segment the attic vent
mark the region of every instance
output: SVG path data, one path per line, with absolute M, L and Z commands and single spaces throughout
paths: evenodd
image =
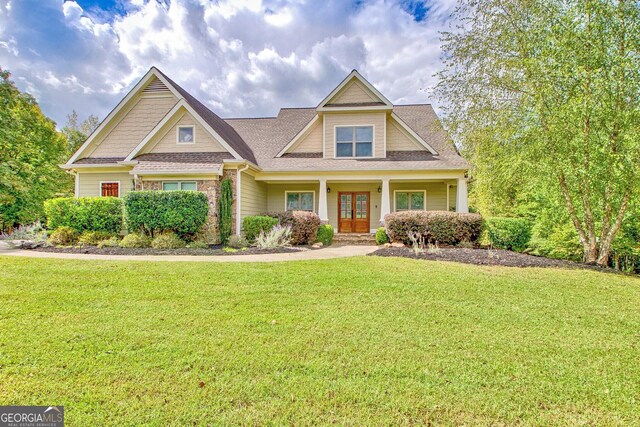
M 142 91 L 143 94 L 162 94 L 171 92 L 169 90 L 163 82 L 156 78 L 145 87 Z

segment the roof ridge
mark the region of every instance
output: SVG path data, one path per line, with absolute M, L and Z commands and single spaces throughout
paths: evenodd
M 393 104 L 393 107 L 413 106 L 432 106 L 432 103 L 411 103 L 407 104 Z

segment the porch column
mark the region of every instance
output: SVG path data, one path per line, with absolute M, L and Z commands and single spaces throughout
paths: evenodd
M 380 226 L 384 225 L 384 216 L 390 213 L 390 197 L 389 182 L 389 178 L 383 178 L 381 188 L 381 202 L 380 209 L 381 213 L 380 222 Z
M 466 178 L 459 178 L 457 183 L 456 206 L 456 211 L 460 213 L 469 213 L 468 206 L 468 201 L 467 182 Z
M 318 211 L 318 215 L 323 223 L 328 223 L 329 219 L 328 220 L 327 197 L 327 192 L 326 179 L 322 178 L 319 182 L 319 196 Z

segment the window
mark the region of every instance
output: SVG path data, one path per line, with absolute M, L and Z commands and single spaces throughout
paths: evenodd
M 195 191 L 197 190 L 197 186 L 195 181 L 172 181 L 170 182 L 163 182 L 163 190 L 165 191 L 186 190 Z
M 286 210 L 298 210 L 314 212 L 314 192 L 286 192 Z
M 195 131 L 193 126 L 178 126 L 177 142 L 184 144 L 191 144 L 195 143 Z
M 119 197 L 119 182 L 102 182 L 100 183 L 101 191 L 101 196 L 104 197 Z
M 395 192 L 395 211 L 420 210 L 425 210 L 426 191 L 403 191 L 401 192 Z
M 336 157 L 372 157 L 373 153 L 373 126 L 353 126 L 349 127 L 336 127 Z

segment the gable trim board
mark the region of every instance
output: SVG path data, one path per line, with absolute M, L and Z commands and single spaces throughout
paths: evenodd
M 321 101 L 317 108 L 317 111 L 336 110 L 342 110 L 346 109 L 350 110 L 359 109 L 355 106 L 345 107 L 326 107 L 335 96 L 354 79 L 355 79 L 359 82 L 384 104 L 380 106 L 361 106 L 360 109 L 373 110 L 388 110 L 393 107 L 392 103 L 372 85 L 356 70 L 352 70 L 350 74 L 326 97 Z
M 187 110 L 190 115 L 195 118 L 199 125 L 212 135 L 213 138 L 238 160 L 243 159 L 216 131 L 212 129 L 206 121 L 182 98 L 176 104 L 154 128 L 149 133 L 131 153 L 125 158 L 124 163 L 133 160 L 152 140 L 153 142 L 155 136 L 160 134 L 161 131 L 175 119 L 174 125 L 179 121 L 182 115 L 176 118 L 175 117 L 182 107 Z
M 180 99 L 181 97 L 177 91 L 168 83 L 155 67 L 151 67 L 149 70 L 129 92 L 116 106 L 107 116 L 68 161 L 67 165 L 73 164 L 87 149 L 94 141 L 109 126 L 111 122 L 120 111 L 141 92 L 154 77 L 162 82 L 176 98 Z

